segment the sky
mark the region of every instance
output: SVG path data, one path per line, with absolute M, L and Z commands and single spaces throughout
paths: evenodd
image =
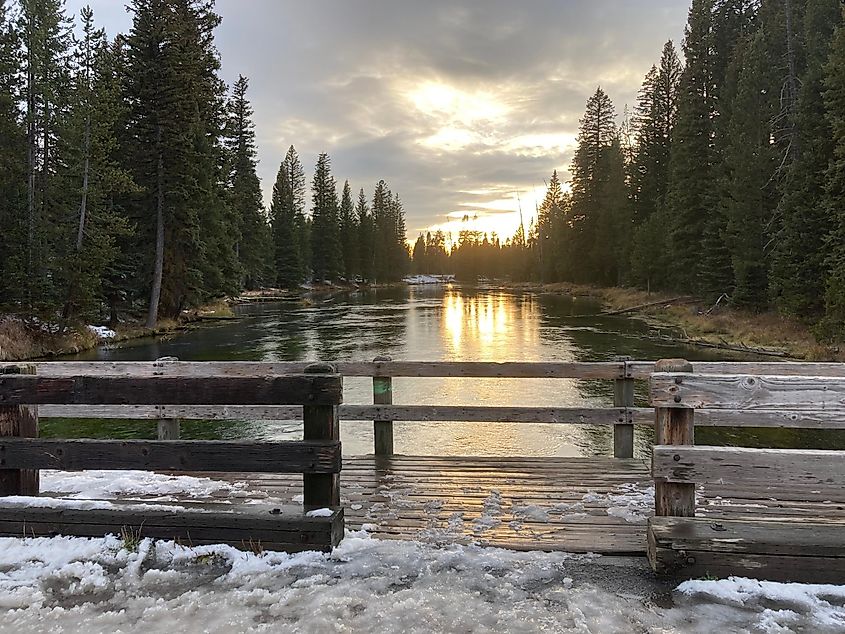
M 599 85 L 610 95 L 620 115 L 625 105 L 633 106 L 644 74 L 658 61 L 663 43 L 671 38 L 679 49 L 690 0 L 217 0 L 217 10 L 223 19 L 216 35 L 224 80 L 231 85 L 240 73 L 249 78 L 259 153 L 259 173 L 267 206 L 276 174 L 287 147 L 294 144 L 310 178 L 318 153 L 329 152 L 339 189 L 346 178 L 356 193 L 362 186 L 370 198 L 377 180 L 384 179 L 403 201 L 410 240 L 423 230 L 441 228 L 456 235 L 461 228 L 495 231 L 504 238 L 512 235 L 520 221 L 520 206 L 526 227 L 554 169 L 567 181 L 580 118 L 587 99 Z M 97 21 L 111 36 L 129 29 L 132 21 L 121 0 L 68 0 L 71 15 L 90 3 Z

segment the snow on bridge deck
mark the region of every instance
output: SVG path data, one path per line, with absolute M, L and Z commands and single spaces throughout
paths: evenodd
M 646 521 L 653 513 L 654 488 L 646 461 L 605 457 L 575 458 L 428 457 L 395 455 L 391 457 L 358 456 L 344 458 L 340 489 L 348 529 L 363 529 L 380 538 L 414 540 L 436 543 L 471 543 L 512 549 L 601 553 L 608 554 L 644 554 L 646 549 Z M 714 518 L 776 518 L 801 516 L 845 523 L 845 507 L 841 504 L 762 499 L 759 492 L 712 486 L 698 491 L 697 514 Z M 238 484 L 239 500 L 262 499 L 284 502 L 301 501 L 301 476 L 243 473 L 194 473 L 201 476 Z

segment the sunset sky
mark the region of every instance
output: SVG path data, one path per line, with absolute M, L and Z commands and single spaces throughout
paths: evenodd
M 250 78 L 259 150 L 259 170 L 267 206 L 276 172 L 288 145 L 296 145 L 309 176 L 319 152 L 329 152 L 339 186 L 348 177 L 355 193 L 362 186 L 370 196 L 377 179 L 384 178 L 405 203 L 409 239 L 428 227 L 457 232 L 465 215 L 479 218 L 471 227 L 509 237 L 518 225 L 517 191 L 527 224 L 554 168 L 567 180 L 578 124 L 586 100 L 599 84 L 610 94 L 620 114 L 625 104 L 632 105 L 643 76 L 658 59 L 663 42 L 671 37 L 679 48 L 689 0 L 459 1 L 318 0 L 314 2 L 266 0 L 218 0 L 217 9 L 224 19 L 215 38 L 222 57 L 222 77 L 230 84 L 240 72 Z M 128 30 L 132 20 L 119 0 L 68 1 L 69 13 L 91 3 L 97 21 L 111 34 Z

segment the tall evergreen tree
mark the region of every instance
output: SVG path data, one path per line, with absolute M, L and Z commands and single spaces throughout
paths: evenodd
M 236 239 L 235 252 L 238 257 L 245 287 L 252 289 L 271 282 L 272 268 L 268 264 L 270 260 L 270 234 L 263 207 L 260 183 L 256 170 L 257 166 L 254 124 L 252 120 L 253 110 L 246 96 L 248 79 L 240 75 L 232 89 L 232 94 L 227 105 L 226 136 L 225 140 L 228 156 L 228 199 L 235 221 L 232 238 Z
M 12 22 L 6 0 L 0 0 L 0 225 L 3 229 L 0 233 L 0 297 L 0 304 L 17 309 L 26 298 L 27 278 L 27 265 L 26 252 L 20 245 L 27 245 L 28 229 L 24 212 L 27 199 L 27 139 L 18 105 L 20 99 L 24 97 L 20 80 L 22 69 L 19 34 Z
M 26 221 L 27 225 L 26 256 L 25 301 L 30 309 L 46 311 L 54 309 L 60 302 L 61 291 L 55 284 L 57 277 L 53 268 L 59 260 L 54 252 L 56 241 L 67 227 L 64 216 L 69 202 L 66 189 L 60 179 L 65 157 L 62 136 L 69 112 L 70 84 L 70 23 L 65 13 L 63 0 L 20 0 L 18 30 L 21 35 L 26 78 L 25 83 L 27 139 L 27 190 Z
M 825 66 L 824 97 L 828 118 L 833 134 L 833 159 L 826 170 L 824 203 L 832 223 L 832 229 L 827 240 L 827 257 L 825 263 L 829 271 L 825 291 L 825 315 L 818 332 L 825 339 L 842 340 L 845 336 L 845 26 L 841 20 L 831 43 L 829 60 Z
M 538 208 L 537 233 L 537 241 L 539 253 L 539 269 L 540 281 L 547 282 L 556 280 L 566 271 L 561 271 L 562 255 L 566 216 L 568 207 L 568 196 L 564 193 L 556 170 L 554 170 L 550 179 L 544 199 Z
M 780 184 L 782 193 L 777 209 L 779 221 L 772 240 L 771 296 L 781 312 L 813 322 L 822 312 L 824 305 L 827 249 L 825 239 L 831 228 L 829 209 L 823 204 L 826 169 L 834 154 L 833 134 L 823 95 L 825 88 L 825 65 L 830 54 L 830 44 L 834 29 L 842 20 L 837 0 L 808 0 L 804 22 L 804 54 L 806 71 L 801 79 L 793 116 L 786 107 L 775 123 L 774 133 L 784 137 L 788 148 L 782 152 L 781 163 L 786 163 L 785 176 Z M 785 17 L 779 31 L 786 38 Z
M 113 51 L 106 40 L 104 31 L 95 28 L 93 13 L 89 6 L 81 10 L 82 36 L 76 47 L 76 70 L 68 122 L 64 136 L 67 191 L 78 192 L 78 198 L 69 207 L 65 227 L 56 248 L 66 266 L 56 276 L 65 290 L 63 317 L 86 316 L 95 318 L 105 299 L 104 280 L 119 256 L 118 239 L 129 235 L 129 228 L 115 199 L 137 190 L 128 172 L 119 165 L 117 131 L 125 113 Z
M 224 87 L 217 75 L 220 63 L 213 42 L 213 31 L 220 22 L 210 3 L 203 0 L 132 0 L 133 26 L 126 40 L 126 96 L 132 106 L 129 118 L 131 141 L 129 156 L 135 180 L 144 190 L 133 208 L 141 240 L 156 244 L 153 258 L 140 263 L 140 273 L 150 281 L 147 326 L 154 327 L 160 314 L 176 317 L 185 305 L 208 294 L 231 292 L 237 284 L 238 270 L 233 244 L 226 240 L 234 225 L 223 191 L 223 149 L 219 143 L 223 126 Z
M 329 156 L 325 153 L 321 153 L 318 158 L 312 183 L 311 234 L 311 263 L 314 281 L 335 280 L 340 276 L 342 257 L 339 233 L 337 192 L 335 180 L 331 173 L 331 164 Z
M 372 281 L 374 274 L 374 224 L 363 188 L 360 189 L 355 212 L 356 212 L 358 235 L 358 247 L 357 251 L 358 259 L 358 264 L 357 271 L 363 281 Z
M 351 189 L 347 179 L 344 184 L 340 206 L 339 228 L 342 257 L 342 273 L 344 278 L 349 281 L 354 280 L 358 258 L 358 230 L 355 210 L 351 195 Z
M 612 102 L 600 86 L 587 102 L 586 111 L 580 122 L 578 144 L 571 166 L 571 205 L 570 222 L 567 226 L 567 235 L 561 242 L 564 269 L 570 279 L 583 282 L 596 282 L 603 281 L 606 263 L 600 261 L 607 253 L 614 251 L 617 245 L 604 242 L 609 228 L 605 223 L 614 221 L 617 210 L 605 207 L 605 192 L 599 193 L 604 188 L 612 162 L 608 154 L 609 150 L 621 161 L 618 135 L 614 120 L 615 112 Z M 621 188 L 625 188 L 623 168 Z

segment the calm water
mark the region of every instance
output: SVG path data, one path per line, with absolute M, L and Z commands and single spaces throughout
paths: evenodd
M 642 321 L 626 317 L 596 316 L 601 306 L 592 300 L 487 288 L 449 287 L 415 287 L 346 293 L 316 300 L 310 306 L 288 303 L 250 305 L 235 308 L 240 320 L 205 327 L 163 340 L 141 340 L 116 349 L 101 348 L 65 359 L 86 360 L 152 360 L 167 355 L 188 361 L 217 360 L 371 360 L 377 355 L 388 355 L 397 360 L 516 361 L 579 361 L 612 360 L 622 355 L 645 361 L 675 356 L 695 360 L 738 358 L 686 346 L 665 345 L 644 337 L 652 330 Z M 395 449 L 400 453 L 423 455 L 520 455 L 551 456 L 612 454 L 612 428 L 577 425 L 478 423 L 395 423 Z M 559 379 L 477 379 L 395 378 L 394 403 L 401 404 L 507 405 L 515 406 L 604 406 L 612 404 L 612 382 Z M 770 446 L 845 447 L 845 434 L 776 430 L 697 429 L 697 442 Z M 184 438 L 296 439 L 300 434 L 300 424 L 280 421 L 183 421 L 182 432 Z M 156 424 L 146 421 L 65 421 L 44 421 L 44 436 L 130 437 L 153 438 Z M 344 422 L 341 430 L 346 455 L 372 452 L 372 423 Z M 345 378 L 345 403 L 372 403 L 371 378 Z M 644 456 L 651 438 L 649 429 L 636 430 L 637 453 Z M 645 404 L 644 384 L 638 393 L 639 404 Z

